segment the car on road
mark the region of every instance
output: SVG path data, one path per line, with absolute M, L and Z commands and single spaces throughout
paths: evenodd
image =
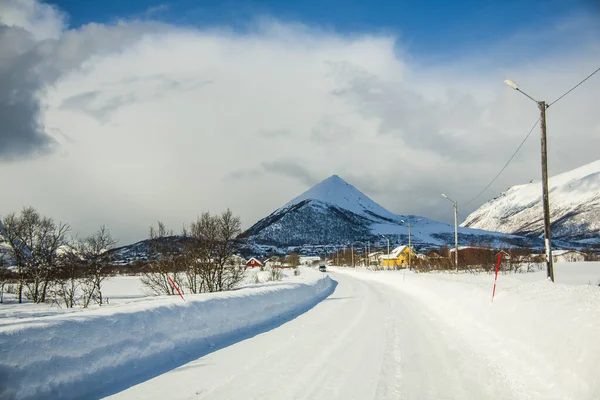
M 326 265 L 324 264 L 320 264 L 319 267 L 319 271 L 322 272 L 326 272 Z

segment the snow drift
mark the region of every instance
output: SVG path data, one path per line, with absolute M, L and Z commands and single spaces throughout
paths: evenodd
M 329 277 L 309 269 L 303 269 L 302 275 L 292 282 L 259 285 L 229 292 L 186 296 L 186 302 L 175 296 L 152 298 L 148 300 L 74 313 L 14 321 L 0 326 L 0 398 L 21 399 L 99 397 L 113 393 L 227 345 L 272 328 L 309 309 L 334 291 L 335 283 Z

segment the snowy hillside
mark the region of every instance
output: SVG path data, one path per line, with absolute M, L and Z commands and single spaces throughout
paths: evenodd
M 423 217 L 411 215 L 396 215 L 376 203 L 353 186 L 334 174 L 297 197 L 255 224 L 241 235 L 253 245 L 281 248 L 299 246 L 345 245 L 350 242 L 361 242 L 382 243 L 387 240 L 381 236 L 389 237 L 393 243 L 406 243 L 408 239 L 408 223 L 411 223 L 411 239 L 416 246 L 438 246 L 453 242 L 454 227 Z M 459 228 L 459 241 L 465 245 L 475 241 L 496 244 L 507 241 L 516 244 L 522 239 L 497 233 L 464 228 Z
M 586 240 L 592 242 L 596 241 L 600 242 L 600 160 L 549 178 L 549 189 L 552 231 L 553 237 L 565 240 Z M 512 187 L 501 195 L 485 204 L 468 216 L 462 226 L 516 234 L 541 234 L 543 230 L 541 195 L 541 183 L 537 182 Z

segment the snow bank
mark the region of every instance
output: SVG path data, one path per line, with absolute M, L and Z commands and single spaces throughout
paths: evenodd
M 600 288 L 597 284 L 569 285 L 551 282 L 543 279 L 543 274 L 537 274 L 542 279 L 527 283 L 530 274 L 500 275 L 495 301 L 491 302 L 493 279 L 492 275 L 448 274 L 418 274 L 398 272 L 387 272 L 353 271 L 346 269 L 336 269 L 341 272 L 391 285 L 419 301 L 440 320 L 453 329 L 472 346 L 473 351 L 483 355 L 491 365 L 495 365 L 506 374 L 505 378 L 517 393 L 524 395 L 520 398 L 597 400 L 600 396 L 600 373 L 597 366 L 600 355 Z M 594 271 L 591 276 L 600 276 L 600 263 L 586 263 L 585 267 Z M 568 265 L 561 265 L 557 270 L 557 276 L 568 275 Z
M 0 398 L 4 399 L 101 397 L 137 383 L 222 347 L 272 328 L 307 310 L 333 292 L 336 283 L 327 276 L 304 267 L 301 275 L 286 283 L 259 285 L 229 292 L 186 296 L 186 302 L 175 296 L 161 297 L 80 312 L 17 320 L 0 325 Z

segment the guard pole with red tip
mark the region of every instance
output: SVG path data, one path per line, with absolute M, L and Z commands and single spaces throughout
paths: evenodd
M 171 283 L 176 290 L 180 297 L 185 301 L 185 300 L 182 294 L 177 286 L 170 276 L 167 275 L 168 278 Z
M 496 289 L 496 285 L 499 269 L 501 262 L 501 253 L 499 253 L 497 259 L 496 267 L 495 272 L 495 277 L 493 289 L 492 298 L 492 302 L 493 302 L 495 294 Z

